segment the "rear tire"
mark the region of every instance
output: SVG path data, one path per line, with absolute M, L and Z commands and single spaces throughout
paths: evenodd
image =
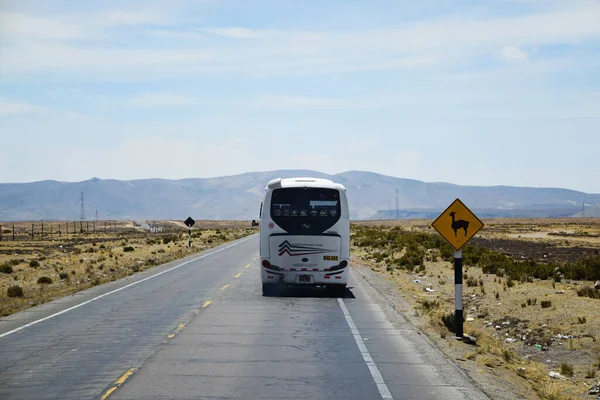
M 280 295 L 281 291 L 281 287 L 279 284 L 273 283 L 263 283 L 262 286 L 262 290 L 263 296 L 275 296 Z
M 346 285 L 333 285 L 329 286 L 330 293 L 335 297 L 345 297 L 346 291 Z

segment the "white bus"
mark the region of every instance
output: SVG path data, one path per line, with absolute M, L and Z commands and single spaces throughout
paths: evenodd
M 260 242 L 261 274 L 263 295 L 278 294 L 283 286 L 326 286 L 337 295 L 343 295 L 348 279 L 348 267 L 350 259 L 350 222 L 348 205 L 345 187 L 330 180 L 313 178 L 279 178 L 269 182 L 265 189 L 265 194 L 260 209 Z

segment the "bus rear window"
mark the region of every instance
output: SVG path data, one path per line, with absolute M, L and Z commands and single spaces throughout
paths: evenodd
M 341 210 L 338 190 L 321 188 L 282 188 L 273 191 L 271 201 L 271 216 L 272 220 L 285 230 L 291 233 L 305 233 L 310 234 L 321 233 L 333 226 L 339 219 Z

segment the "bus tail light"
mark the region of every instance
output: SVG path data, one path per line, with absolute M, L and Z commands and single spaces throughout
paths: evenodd
M 267 260 L 263 260 L 262 262 L 262 266 L 265 268 L 275 271 L 280 271 L 281 269 L 281 268 L 275 265 L 269 264 L 271 263 Z
M 337 265 L 330 268 L 329 267 L 329 271 L 334 271 L 343 269 L 347 267 L 348 266 L 348 262 L 345 260 L 344 260 L 340 262 L 341 263 Z M 326 270 L 327 272 L 327 269 Z

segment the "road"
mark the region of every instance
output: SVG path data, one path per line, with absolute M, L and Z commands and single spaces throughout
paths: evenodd
M 370 292 L 366 282 L 356 273 L 351 274 L 349 288 L 344 298 L 334 298 L 317 289 L 306 292 L 290 290 L 281 297 L 263 297 L 260 288 L 257 235 L 140 273 L 0 320 L 0 399 L 357 399 L 487 399 L 452 363 L 448 361 L 400 316 L 390 321 Z

